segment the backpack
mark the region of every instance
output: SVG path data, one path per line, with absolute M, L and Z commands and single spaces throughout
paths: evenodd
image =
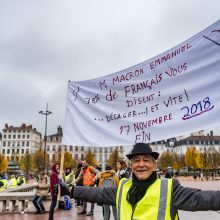
M 113 176 L 106 177 L 104 178 L 100 178 L 99 183 L 99 187 L 106 187 L 117 186 L 118 184 L 118 179 L 115 175 Z
M 70 198 L 68 195 L 65 195 L 64 198 L 64 210 L 70 210 L 72 208 Z

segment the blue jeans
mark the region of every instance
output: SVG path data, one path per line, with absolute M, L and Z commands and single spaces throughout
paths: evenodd
M 42 202 L 45 197 L 46 196 L 39 196 L 35 195 L 32 201 L 35 207 L 38 212 L 45 211 L 45 210 L 44 206 Z

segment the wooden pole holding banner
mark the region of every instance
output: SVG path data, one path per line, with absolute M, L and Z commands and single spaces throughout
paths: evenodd
M 63 177 L 63 171 L 64 161 L 65 147 L 64 145 L 61 145 L 61 157 L 60 166 L 59 179 L 62 179 Z M 59 201 L 61 196 L 61 187 L 59 184 L 59 192 L 57 197 L 57 201 Z

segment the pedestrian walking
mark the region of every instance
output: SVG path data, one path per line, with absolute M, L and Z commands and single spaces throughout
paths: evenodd
M 178 214 L 178 210 L 193 211 L 197 211 L 220 210 L 220 191 L 203 191 L 198 189 L 181 186 L 178 180 L 174 178 L 172 179 L 165 179 L 167 178 L 158 179 L 156 172 L 156 160 L 158 159 L 159 153 L 153 152 L 149 145 L 144 143 L 136 143 L 132 150 L 126 157 L 131 161 L 132 177 L 131 179 L 121 179 L 118 188 L 114 186 L 112 187 L 103 187 L 98 189 L 86 187 L 79 187 L 75 186 L 72 195 L 75 198 L 91 202 L 97 202 L 102 204 L 117 205 L 118 219 L 122 220 L 135 219 L 144 220 L 148 219 L 153 220 L 153 219 L 158 220 L 162 219 L 169 220 L 175 220 L 179 219 Z

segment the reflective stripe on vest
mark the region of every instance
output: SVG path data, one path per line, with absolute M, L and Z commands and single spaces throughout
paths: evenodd
M 148 189 L 145 195 L 137 204 L 134 211 L 131 206 L 126 199 L 128 191 L 132 184 L 132 180 L 120 180 L 119 188 L 117 194 L 117 198 L 116 202 L 118 211 L 118 219 L 122 220 L 126 220 L 131 219 L 133 213 L 134 218 L 131 220 L 143 220 L 147 219 L 154 220 L 171 220 L 178 219 L 177 213 L 172 218 L 171 213 L 171 205 L 172 183 L 172 179 L 157 179 Z
M 119 189 L 118 198 L 119 199 L 116 199 L 117 212 L 118 220 L 120 220 L 121 203 L 122 193 L 123 187 L 125 183 L 129 181 L 129 179 L 123 178 L 124 179 L 120 179 L 122 180 L 120 181 L 118 189 Z
M 1 191 L 6 189 L 7 181 L 6 179 L 2 179 L 0 180 L 3 184 L 4 185 L 0 187 L 0 191 Z

